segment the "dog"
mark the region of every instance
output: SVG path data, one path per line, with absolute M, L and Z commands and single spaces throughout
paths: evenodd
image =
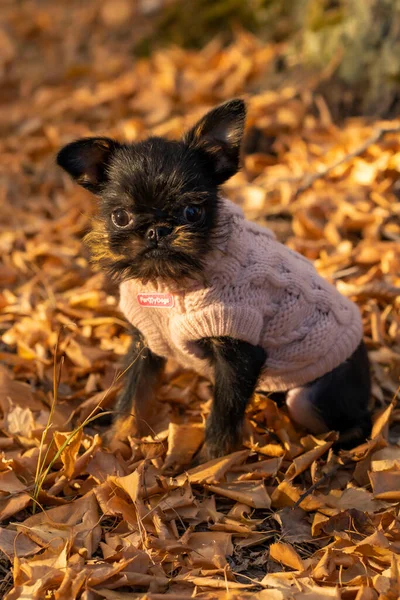
M 361 318 L 358 307 L 317 274 L 311 262 L 276 241 L 272 232 L 246 220 L 240 208 L 222 196 L 220 186 L 238 171 L 247 108 L 241 99 L 234 99 L 211 110 L 179 140 L 152 137 L 133 144 L 124 144 L 103 136 L 77 140 L 62 148 L 57 157 L 58 164 L 78 183 L 98 197 L 99 212 L 86 239 L 94 260 L 120 285 L 122 311 L 132 325 L 132 342 L 126 358 L 125 384 L 117 404 L 118 416 L 113 420 L 112 437 L 117 440 L 141 433 L 166 361 L 169 357 L 209 378 L 213 384 L 213 404 L 206 426 L 205 445 L 208 458 L 219 457 L 236 449 L 241 442 L 245 409 L 255 391 L 283 393 L 292 420 L 316 434 L 337 429 L 340 444 L 345 447 L 365 439 L 371 431 L 371 419 L 368 407 L 371 386 L 368 356 L 363 339 Z

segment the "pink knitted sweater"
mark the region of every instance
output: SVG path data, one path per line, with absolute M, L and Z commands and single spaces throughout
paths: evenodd
M 277 241 L 271 231 L 246 220 L 241 209 L 228 200 L 221 200 L 220 217 L 215 248 L 207 258 L 202 280 L 181 284 L 151 283 L 144 285 L 136 279 L 122 282 L 120 290 L 120 306 L 127 319 L 142 332 L 151 350 L 160 356 L 173 358 L 183 366 L 190 368 L 212 379 L 212 373 L 196 342 L 203 337 L 216 336 L 228 336 L 261 346 L 267 351 L 267 359 L 258 383 L 258 389 L 273 391 L 284 391 L 311 381 L 327 373 L 349 357 L 360 343 L 362 336 L 362 323 L 358 307 L 318 275 L 311 262 Z

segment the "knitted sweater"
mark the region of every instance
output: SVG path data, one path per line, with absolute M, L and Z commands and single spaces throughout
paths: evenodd
M 144 284 L 137 280 L 129 280 L 122 283 L 120 289 L 120 306 L 127 319 L 143 334 L 150 349 L 159 356 L 174 358 L 178 363 L 212 379 L 211 368 L 196 341 L 209 336 L 227 336 L 261 346 L 266 350 L 267 358 L 258 382 L 258 389 L 270 391 L 284 391 L 309 382 L 327 373 L 349 357 L 360 343 L 362 336 L 362 323 L 358 307 L 338 292 L 336 288 L 320 277 L 310 261 L 277 241 L 271 231 L 246 220 L 241 209 L 230 201 L 221 199 L 215 248 L 206 258 L 202 281 L 194 281 L 177 284 L 159 282 Z

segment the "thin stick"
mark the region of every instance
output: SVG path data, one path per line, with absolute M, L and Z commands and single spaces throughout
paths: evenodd
M 337 464 L 331 469 L 327 472 L 317 481 L 309 488 L 302 494 L 292 507 L 292 511 L 299 507 L 303 500 L 311 494 L 316 489 L 332 476 L 341 467 L 343 467 L 343 464 Z
M 333 170 L 365 152 L 369 147 L 382 139 L 385 135 L 389 134 L 400 133 L 400 125 L 394 126 L 385 128 L 385 127 L 377 129 L 366 141 L 353 151 L 349 153 L 321 171 L 307 175 L 302 182 L 295 193 L 294 198 L 296 198 L 305 191 L 312 187 L 312 186 L 316 180 L 324 178 L 332 172 Z
M 319 487 L 327 480 L 336 473 L 339 468 L 344 468 L 348 466 L 354 462 L 351 458 L 344 458 L 330 469 L 317 481 L 309 488 L 303 493 L 292 507 L 293 510 L 297 508 L 303 501 L 306 497 L 310 495 L 313 491 Z

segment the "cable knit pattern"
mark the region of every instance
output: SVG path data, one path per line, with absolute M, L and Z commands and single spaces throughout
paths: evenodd
M 142 332 L 151 350 L 161 356 L 175 358 L 180 364 L 212 378 L 209 366 L 196 342 L 203 337 L 228 336 L 261 346 L 267 351 L 267 359 L 260 377 L 258 388 L 270 391 L 284 391 L 309 382 L 327 373 L 349 357 L 360 343 L 362 336 L 362 323 L 358 307 L 338 292 L 336 288 L 320 277 L 310 261 L 278 242 L 271 231 L 245 220 L 242 210 L 225 198 L 220 205 L 220 218 L 214 251 L 207 257 L 202 281 L 182 284 L 150 283 L 144 286 L 138 280 L 130 280 L 121 284 L 120 306 L 127 319 Z M 170 307 L 142 306 L 137 295 L 143 293 L 161 294 L 160 299 L 167 298 Z

